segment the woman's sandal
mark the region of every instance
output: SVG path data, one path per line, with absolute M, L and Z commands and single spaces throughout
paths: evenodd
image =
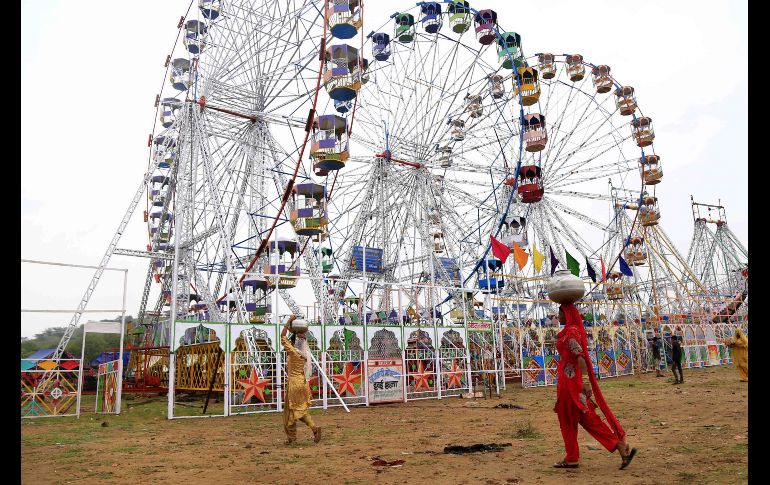
M 554 468 L 578 468 L 580 464 L 576 463 L 569 463 L 564 460 L 561 461 L 553 465 Z
M 622 457 L 622 463 L 620 467 L 620 470 L 622 470 L 628 466 L 631 462 L 635 455 L 637 451 L 636 448 L 631 448 L 630 452 L 626 455 L 627 456 Z

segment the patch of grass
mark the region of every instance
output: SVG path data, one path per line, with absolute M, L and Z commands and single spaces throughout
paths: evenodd
M 515 431 L 514 437 L 518 439 L 535 439 L 540 437 L 540 432 L 533 426 L 531 422 L 527 422 L 527 423 L 523 425 L 519 425 Z
M 131 445 L 127 446 L 111 448 L 113 449 L 110 451 L 121 453 L 127 453 L 131 454 L 134 453 L 139 450 L 140 447 L 137 445 Z
M 439 463 L 439 461 L 437 460 L 421 460 L 414 462 L 410 462 L 411 465 L 433 465 Z
M 101 471 L 93 473 L 92 473 L 88 476 L 91 476 L 105 479 L 112 478 L 114 474 L 110 471 Z
M 689 472 L 679 472 L 677 476 L 678 476 L 678 478 L 684 482 L 688 482 L 693 481 L 697 478 L 697 475 Z
M 690 448 L 686 446 L 681 446 L 673 448 L 673 451 L 678 453 L 689 454 L 695 453 L 699 450 L 693 449 L 695 448 Z
M 22 445 L 31 446 L 33 447 L 79 444 L 85 441 L 79 437 L 75 437 L 63 436 L 55 434 L 42 434 L 44 435 L 30 436 L 22 436 Z

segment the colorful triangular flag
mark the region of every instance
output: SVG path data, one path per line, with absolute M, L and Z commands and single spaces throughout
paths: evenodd
M 597 280 L 596 276 L 597 276 L 595 271 L 589 261 L 587 257 L 586 256 L 586 261 L 587 271 L 589 276 L 592 280 L 595 284 Z
M 515 241 L 513 250 L 514 254 L 514 258 L 520 270 L 526 265 L 529 256 Z
M 491 243 L 491 247 L 493 255 L 504 263 L 511 252 L 510 248 L 501 242 L 497 240 L 494 236 L 490 235 Z
M 535 269 L 538 273 L 541 271 L 543 261 L 544 261 L 545 256 L 537 250 L 537 249 L 534 243 L 533 244 L 533 262 Z
M 621 255 L 619 259 L 620 261 L 620 272 L 627 276 L 633 276 L 633 272 Z
M 579 276 L 580 268 L 578 261 L 576 260 L 565 250 L 567 263 L 567 266 L 573 275 L 578 276 Z
M 559 263 L 558 259 L 555 256 L 551 247 L 549 246 L 551 265 L 551 274 L 552 276 L 555 271 L 556 267 Z
M 600 256 L 601 266 L 601 268 L 602 282 L 606 282 L 606 275 L 605 264 L 602 256 Z

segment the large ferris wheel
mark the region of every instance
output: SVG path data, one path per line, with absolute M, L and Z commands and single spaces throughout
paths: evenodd
M 180 22 L 178 39 L 166 62 L 166 83 L 156 99 L 158 122 L 149 138 L 148 171 L 120 227 L 143 199 L 149 266 L 139 314 L 146 345 L 168 345 L 168 322 L 186 318 L 214 321 L 263 322 L 278 311 L 275 293 L 292 312 L 303 313 L 290 290 L 299 287 L 318 308 L 321 321 L 337 321 L 339 299 L 360 291 L 372 295 L 389 284 L 427 285 L 408 298 L 407 305 L 426 292 L 429 305 L 446 312 L 461 286 L 506 294 L 528 290 L 489 274 L 503 266 L 489 254 L 489 235 L 529 250 L 549 251 L 564 266 L 567 253 L 595 262 L 603 254 L 608 261 L 630 243 L 637 217 L 632 215 L 630 226 L 618 226 L 629 208 L 641 212 L 641 206 L 619 205 L 618 193 L 646 194 L 652 214 L 658 211 L 653 192 L 662 175 L 659 158 L 652 149 L 652 119 L 641 114 L 633 88 L 616 81 L 607 65 L 591 64 L 578 54 L 525 53 L 520 35 L 504 28 L 493 9 L 477 10 L 464 1 L 424 2 L 394 13 L 389 19 L 368 19 L 365 31 L 362 0 L 290 0 L 271 2 L 201 0 Z M 362 311 L 388 311 L 393 304 L 385 293 Z M 525 267 L 508 270 L 534 276 L 548 274 L 548 265 L 536 269 L 531 258 Z M 350 286 L 351 277 L 371 282 L 360 289 Z M 116 250 L 120 228 L 102 263 Z

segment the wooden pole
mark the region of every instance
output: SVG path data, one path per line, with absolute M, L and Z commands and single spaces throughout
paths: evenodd
M 221 347 L 217 347 L 218 351 L 217 358 L 212 374 L 212 377 L 209 386 L 205 403 L 203 409 L 202 414 L 206 414 L 207 407 L 209 402 L 213 387 L 217 374 L 218 367 L 222 357 L 223 353 Z

